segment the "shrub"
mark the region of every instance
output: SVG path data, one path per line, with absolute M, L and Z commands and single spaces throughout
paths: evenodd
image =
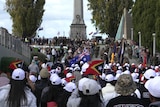
M 38 56 L 38 59 L 43 62 L 44 62 L 47 57 L 45 57 L 47 56 L 40 52 L 32 52 L 31 55 L 31 61 L 33 58 L 33 56 Z
M 2 57 L 0 63 L 1 61 L 0 66 L 1 71 L 6 72 L 11 72 L 11 69 L 9 67 L 10 63 L 16 60 L 16 58 L 12 57 Z

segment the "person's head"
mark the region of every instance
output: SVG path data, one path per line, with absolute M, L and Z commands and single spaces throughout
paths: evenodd
M 58 74 L 52 74 L 49 79 L 50 81 L 49 90 L 48 91 L 49 95 L 47 95 L 48 100 L 49 99 L 53 99 L 54 98 L 58 100 L 60 98 L 56 96 L 60 96 L 58 95 L 62 94 L 63 90 L 63 87 L 61 83 L 62 81 L 60 77 L 59 78 Z
M 145 71 L 144 76 L 146 80 L 148 80 L 155 77 L 156 75 L 156 74 L 155 70 L 151 69 L 149 69 Z
M 48 69 L 46 68 L 42 68 L 40 72 L 40 75 L 41 79 L 48 79 L 50 75 Z
M 143 75 L 141 79 L 143 82 L 144 83 L 150 79 L 155 77 L 156 75 L 156 74 L 155 70 L 151 69 L 147 69 Z
M 11 86 L 8 97 L 8 102 L 9 106 L 16 107 L 20 107 L 20 104 L 23 99 L 24 103 L 28 103 L 26 101 L 26 95 L 24 90 L 25 90 L 24 88 L 26 87 L 26 83 L 25 72 L 23 69 L 19 68 L 15 69 L 12 73 L 11 80 Z
M 63 88 L 65 90 L 70 93 L 71 93 L 77 88 L 76 84 L 72 82 L 68 82 Z
M 134 92 L 136 89 L 137 88 L 135 82 L 133 80 L 131 75 L 129 74 L 123 74 L 121 75 L 120 75 L 116 83 L 115 87 L 115 91 L 119 94 L 125 96 L 131 95 L 133 92 L 134 94 Z
M 100 92 L 101 87 L 100 86 L 97 82 L 97 81 L 92 79 L 88 79 L 83 85 L 82 87 L 82 91 L 84 95 L 94 95 Z
M 56 74 L 52 74 L 50 77 L 50 81 L 52 85 L 61 85 L 61 81 L 62 81 L 60 77 Z
M 160 84 L 160 76 L 157 76 L 149 80 L 145 83 L 145 88 L 149 91 L 150 95 L 150 101 L 153 102 L 160 101 L 160 86 L 159 88 Z
M 101 104 L 100 93 L 101 88 L 100 85 L 97 83 L 98 82 L 92 79 L 88 79 L 82 86 L 82 93 L 85 95 L 83 96 L 82 97 L 79 107 L 100 107 Z
M 107 73 L 111 71 L 111 65 L 110 67 L 107 63 L 104 67 L 104 73 L 107 74 L 109 74 Z
M 80 97 L 83 96 L 82 89 L 83 84 L 84 84 L 90 79 L 88 78 L 85 77 L 81 78 L 78 82 L 78 89 Z
M 34 55 L 36 56 L 33 56 L 33 60 L 38 61 L 38 56 Z
M 115 81 L 116 83 L 115 78 L 113 74 L 107 74 L 105 77 L 106 84 L 107 83 L 109 83 L 115 86 Z

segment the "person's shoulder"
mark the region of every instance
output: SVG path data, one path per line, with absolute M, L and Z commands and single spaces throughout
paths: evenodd
M 148 106 L 151 107 L 159 107 L 160 105 L 160 101 L 157 101 L 152 103 Z
M 3 93 L 7 94 L 5 93 L 9 92 L 11 85 L 9 84 L 5 85 L 0 87 L 0 96 L 2 92 L 3 95 Z
M 118 96 L 114 98 L 109 101 L 106 107 L 110 107 L 114 105 L 120 105 L 118 106 L 126 104 L 131 105 L 135 107 L 135 105 L 139 105 L 139 107 L 145 107 L 143 103 L 139 98 L 131 96 Z
M 0 91 L 4 89 L 8 90 L 9 88 L 10 90 L 11 85 L 9 84 L 1 86 L 0 87 Z
M 119 95 L 116 97 L 111 99 L 110 101 L 113 102 L 126 101 L 126 102 L 129 101 L 135 101 L 140 102 L 140 99 L 136 97 L 132 96 L 123 96 Z
M 3 100 L 7 98 L 10 88 L 10 84 L 6 84 L 8 85 L 1 86 L 0 89 L 0 100 Z
M 31 99 L 35 99 L 35 95 L 33 93 L 30 88 L 26 87 L 25 90 L 25 91 L 27 98 Z
M 119 95 L 115 97 L 110 100 L 110 102 L 113 102 L 118 101 L 120 101 L 118 100 L 123 98 Z

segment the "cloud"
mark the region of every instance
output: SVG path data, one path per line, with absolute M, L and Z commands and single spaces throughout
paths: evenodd
M 45 28 L 43 30 L 38 32 L 38 33 L 40 36 L 41 37 L 51 38 L 52 37 L 57 36 L 57 33 L 60 32 L 60 35 L 64 36 L 69 37 L 70 25 L 72 24 L 73 16 L 73 7 L 74 9 L 73 2 L 75 0 L 46 0 L 46 2 L 44 8 L 45 10 L 42 23 L 41 26 L 41 27 Z M 7 29 L 11 34 L 12 28 L 12 22 L 8 13 L 4 10 L 5 4 L 5 0 L 0 0 L 0 27 L 3 27 Z M 88 1 L 87 0 L 83 0 L 84 10 L 84 21 L 87 27 L 87 35 L 91 32 L 93 31 L 94 33 L 95 29 L 91 23 L 91 12 L 87 9 L 87 5 Z

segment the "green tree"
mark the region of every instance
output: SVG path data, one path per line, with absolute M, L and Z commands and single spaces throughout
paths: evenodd
M 44 11 L 44 8 L 45 0 L 6 0 L 6 10 L 10 15 L 13 22 L 12 29 L 13 34 L 20 37 L 25 38 L 34 37 L 36 35 L 36 31 L 40 26 L 41 24 Z
M 132 9 L 133 17 L 134 34 L 136 35 L 134 35 L 135 41 L 139 42 L 138 41 L 138 33 L 136 33 L 140 31 L 142 36 L 142 46 L 149 47 L 151 51 L 152 50 L 153 44 L 153 38 L 152 34 L 155 33 L 156 33 L 156 44 L 157 50 L 160 50 L 160 46 L 158 45 L 160 42 L 159 43 L 160 37 L 160 13 L 159 15 L 160 7 L 160 1 L 158 0 L 136 0 L 136 1 Z
M 155 24 L 155 28 L 156 38 L 156 45 L 157 51 L 159 51 L 160 53 L 160 44 L 159 46 L 160 42 L 160 13 L 159 15 L 160 9 L 160 0 L 158 0 L 156 5 L 155 18 L 156 16 L 155 22 L 156 20 Z
M 123 11 L 124 7 L 128 10 L 130 9 L 133 3 L 133 1 L 131 0 L 88 0 L 89 4 L 88 5 L 88 9 L 92 11 L 92 18 L 91 20 L 95 27 L 99 29 L 101 33 L 105 33 L 110 35 L 110 37 L 115 37 L 120 21 Z

